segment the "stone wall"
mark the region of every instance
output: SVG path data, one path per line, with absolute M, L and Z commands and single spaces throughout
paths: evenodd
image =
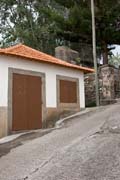
M 86 74 L 85 77 L 85 104 L 88 106 L 94 106 L 95 102 L 95 74 L 93 73 L 91 74 Z
M 93 67 L 93 61 L 92 50 L 92 46 L 84 43 L 74 43 L 71 45 L 73 46 L 70 48 L 69 47 L 65 46 L 59 46 L 55 48 L 55 57 L 56 57 L 63 60 L 73 64 L 78 64 L 76 65 L 82 64 L 80 65 L 86 66 Z M 72 47 L 73 47 L 73 49 L 71 49 Z M 72 50 L 75 49 L 77 50 Z
M 66 46 L 59 46 L 55 48 L 55 57 L 61 59 L 70 63 L 71 63 L 75 64 L 77 59 L 79 58 L 79 53 L 77 51 L 73 50 Z
M 100 104 L 103 105 L 114 103 L 116 98 L 120 98 L 120 69 L 116 69 L 115 67 L 108 65 L 103 65 L 105 66 L 101 66 L 98 71 L 99 83 L 99 90 L 100 100 Z M 85 92 L 86 102 L 86 106 L 90 106 L 95 105 L 95 74 L 86 74 L 85 77 Z
M 115 98 L 120 98 L 120 67 L 119 69 L 115 68 L 114 69 L 114 75 L 115 83 L 114 81 L 115 94 Z

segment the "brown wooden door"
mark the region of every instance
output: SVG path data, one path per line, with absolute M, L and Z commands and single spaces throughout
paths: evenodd
M 13 76 L 13 83 L 12 102 L 13 105 L 12 106 L 12 129 L 14 131 L 23 130 L 27 130 L 38 129 L 42 127 L 42 98 L 41 93 L 42 95 L 41 88 L 41 78 L 37 76 L 35 76 L 19 74 L 14 73 Z
M 73 81 L 63 80 L 58 81 L 60 82 L 60 103 L 77 103 L 77 82 L 75 81 L 76 82 Z

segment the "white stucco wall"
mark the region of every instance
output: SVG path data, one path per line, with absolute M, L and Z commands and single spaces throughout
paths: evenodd
M 7 106 L 8 102 L 8 69 L 9 67 L 26 70 L 30 70 L 38 72 L 42 72 L 45 73 L 46 83 L 46 106 L 49 107 L 55 107 L 57 106 L 56 97 L 56 75 L 68 76 L 69 77 L 75 78 L 79 78 L 79 87 L 80 93 L 79 91 L 80 97 L 80 107 L 83 108 L 85 107 L 84 92 L 84 76 L 83 72 L 73 69 L 61 67 L 59 66 L 42 63 L 37 62 L 33 61 L 24 60 L 16 57 L 2 56 L 4 55 L 0 56 L 0 106 Z

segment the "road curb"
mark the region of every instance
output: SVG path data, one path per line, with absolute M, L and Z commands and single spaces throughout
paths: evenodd
M 73 118 L 75 118 L 82 115 L 92 112 L 100 108 L 101 107 L 95 107 L 93 108 L 87 108 L 81 111 L 67 117 L 61 119 L 56 122 L 55 127 L 55 128 L 59 128 L 63 126 L 65 122 Z

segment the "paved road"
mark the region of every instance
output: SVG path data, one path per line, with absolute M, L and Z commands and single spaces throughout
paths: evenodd
M 73 119 L 67 122 L 63 128 L 55 130 L 48 134 L 33 140 L 29 140 L 24 144 L 11 150 L 11 152 L 4 156 L 0 157 L 0 180 L 115 180 L 120 180 L 120 137 L 119 133 L 120 109 L 120 103 L 102 108 Z M 102 125 L 102 129 L 100 132 L 99 130 Z

